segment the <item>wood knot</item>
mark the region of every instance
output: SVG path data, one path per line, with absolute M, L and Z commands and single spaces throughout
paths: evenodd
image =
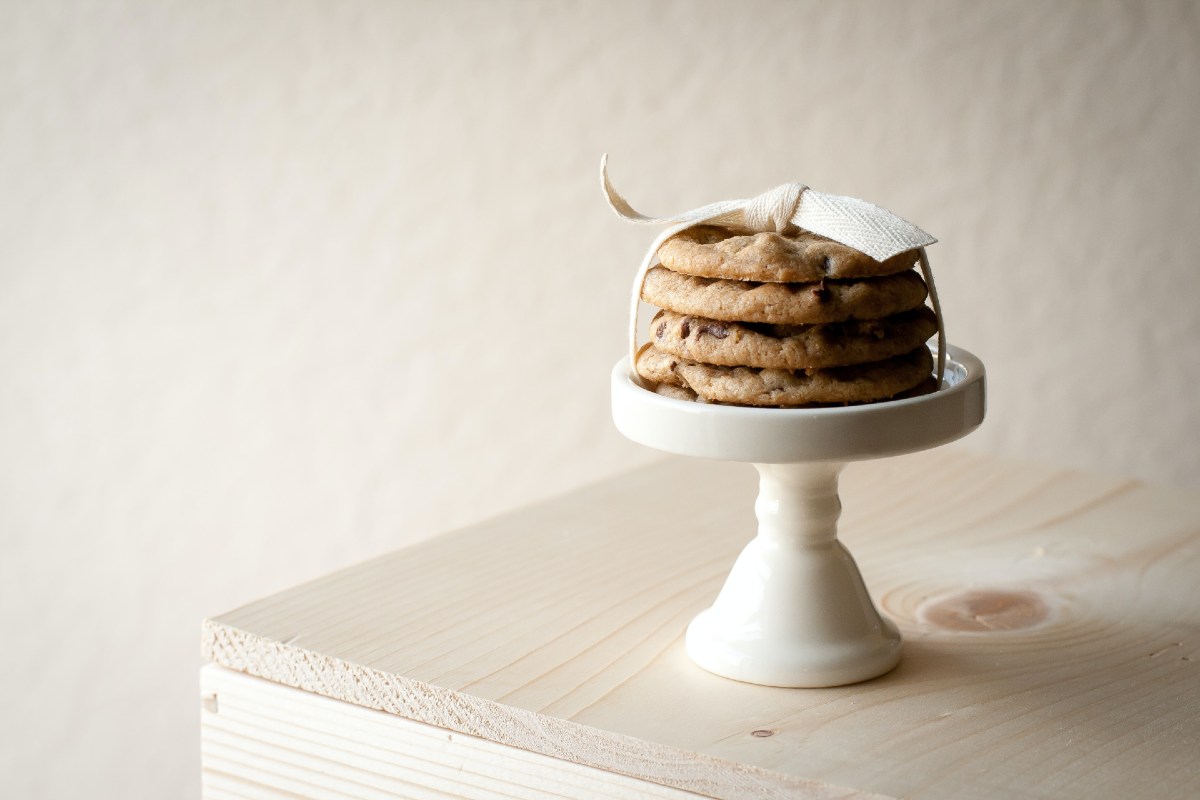
M 767 729 L 759 729 L 751 732 L 750 735 L 757 738 L 764 738 L 772 736 L 776 733 L 776 731 Z
M 954 631 L 978 632 L 1013 631 L 1035 627 L 1048 619 L 1050 610 L 1046 602 L 1036 593 L 1027 591 L 984 590 L 969 590 L 951 596 L 933 600 L 919 610 L 919 616 L 924 622 L 937 627 Z

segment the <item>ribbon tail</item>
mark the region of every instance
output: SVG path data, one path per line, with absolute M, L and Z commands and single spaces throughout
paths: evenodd
M 601 186 L 609 205 L 618 216 L 630 221 L 649 223 L 658 223 L 663 221 L 646 216 L 635 210 L 615 188 L 610 181 L 607 171 L 607 164 L 608 154 L 604 153 L 601 158 L 600 167 Z
M 885 209 L 857 198 L 828 194 L 809 189 L 804 194 L 792 221 L 797 226 L 847 245 L 881 261 L 903 252 L 927 246 L 937 241 L 934 237 L 906 220 Z
M 610 207 L 621 218 L 632 222 L 644 224 L 665 224 L 690 226 L 702 223 L 709 223 L 721 225 L 744 225 L 743 207 L 746 201 L 740 200 L 717 202 L 670 217 L 650 217 L 635 210 L 631 205 L 613 186 L 607 172 L 607 154 L 603 154 L 601 161 L 601 186 Z

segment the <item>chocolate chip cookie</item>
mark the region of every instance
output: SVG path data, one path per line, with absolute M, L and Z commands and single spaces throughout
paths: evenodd
M 773 232 L 740 234 L 718 227 L 703 225 L 687 229 L 669 239 L 658 250 L 659 261 L 671 271 L 695 276 L 777 282 L 810 282 L 833 278 L 860 278 L 894 274 L 911 269 L 917 262 L 917 250 L 905 251 L 882 262 L 843 244 L 807 231 L 789 235 Z
M 642 288 L 642 298 L 653 305 L 680 313 L 704 316 L 712 319 L 786 325 L 831 323 L 852 319 L 876 319 L 921 307 L 927 296 L 926 284 L 917 273 L 911 270 L 888 276 L 854 280 L 828 279 L 805 283 L 777 283 L 687 276 L 658 265 L 649 271 Z
M 639 353 L 636 366 L 638 374 L 652 382 L 690 390 L 709 402 L 757 406 L 796 407 L 818 404 L 842 404 L 870 402 L 889 399 L 929 381 L 934 358 L 924 345 L 902 356 L 859 365 L 799 370 L 720 366 L 679 358 L 663 352 L 648 344 Z
M 845 366 L 884 360 L 913 351 L 937 332 L 937 320 L 932 310 L 922 307 L 879 319 L 856 320 L 812 325 L 778 325 L 725 321 L 661 310 L 650 322 L 650 336 L 656 351 L 683 359 L 715 365 L 783 369 L 800 369 Z

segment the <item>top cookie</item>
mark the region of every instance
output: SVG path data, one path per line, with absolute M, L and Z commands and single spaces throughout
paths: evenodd
M 881 262 L 855 249 L 807 231 L 787 236 L 774 232 L 739 234 L 713 226 L 694 226 L 672 237 L 659 248 L 658 257 L 664 266 L 676 272 L 703 277 L 770 282 L 813 282 L 828 278 L 860 278 L 895 274 L 912 268 L 918 259 L 916 250 L 906 251 Z

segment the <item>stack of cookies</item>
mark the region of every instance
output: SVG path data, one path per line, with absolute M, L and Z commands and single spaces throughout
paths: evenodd
M 938 332 L 936 314 L 925 306 L 927 287 L 914 267 L 918 252 L 910 250 L 881 262 L 847 246 L 810 232 L 742 234 L 712 226 L 695 226 L 667 240 L 658 251 L 659 265 L 650 270 L 642 287 L 641 298 L 661 309 L 650 324 L 650 342 L 637 353 L 636 372 L 663 395 L 706 402 L 755 406 L 802 407 L 874 402 L 925 393 L 937 388 L 932 376 L 933 360 L 925 342 Z

